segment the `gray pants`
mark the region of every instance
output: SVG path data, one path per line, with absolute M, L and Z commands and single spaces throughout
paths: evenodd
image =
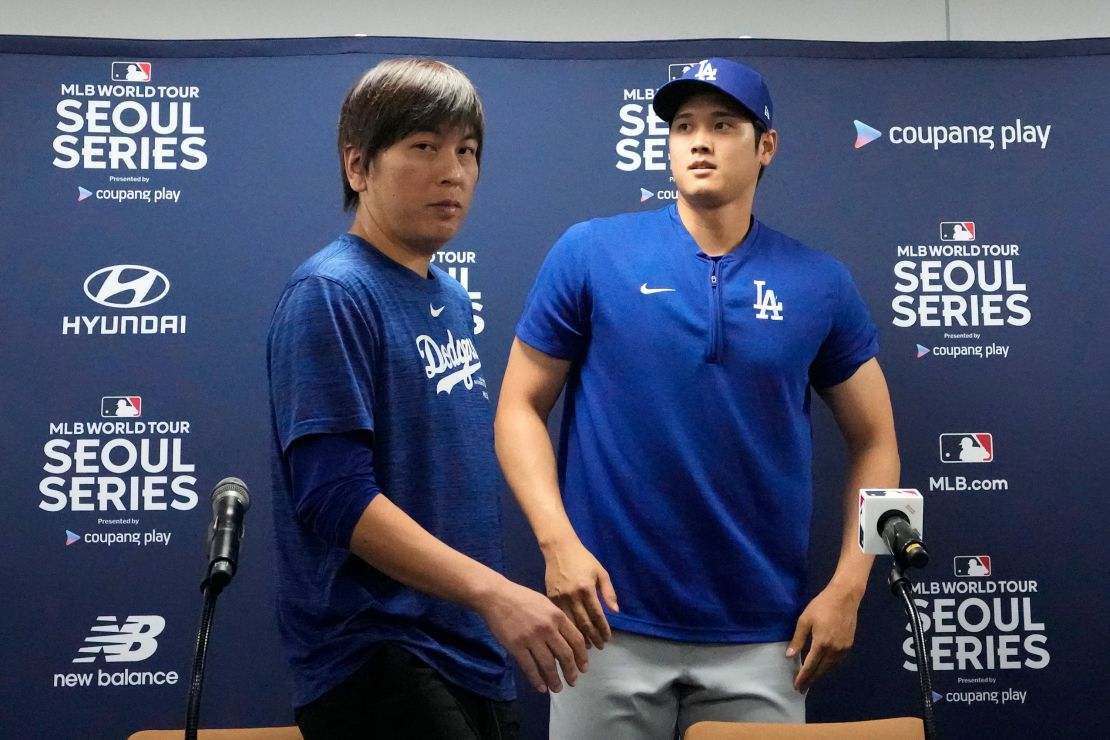
M 799 658 L 785 658 L 786 642 L 735 645 L 684 643 L 614 630 L 603 651 L 590 650 L 588 673 L 581 675 L 575 687 L 565 687 L 559 694 L 551 694 L 550 740 L 671 740 L 682 736 L 689 726 L 697 721 L 805 722 L 804 696 L 793 689 L 793 681 L 800 664 Z

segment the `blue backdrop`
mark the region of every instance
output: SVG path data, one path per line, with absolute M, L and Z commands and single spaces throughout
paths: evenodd
M 477 83 L 488 112 L 488 132 L 476 204 L 461 233 L 438 258 L 472 293 L 490 390 L 497 388 L 521 302 L 547 249 L 568 225 L 590 217 L 659 206 L 675 199 L 666 164 L 665 125 L 649 114 L 651 92 L 688 63 L 715 54 L 743 59 L 765 73 L 774 96 L 781 149 L 760 187 L 755 212 L 767 223 L 836 256 L 850 266 L 879 326 L 901 444 L 904 483 L 925 493 L 932 562 L 917 584 L 933 656 L 939 725 L 945 737 L 1094 737 L 1109 718 L 1102 675 L 1109 596 L 1098 578 L 1110 538 L 1104 425 L 1109 396 L 1098 374 L 1108 365 L 1107 134 L 1110 42 L 863 44 L 737 40 L 569 44 L 397 39 L 172 42 L 0 37 L 0 160 L 6 170 L 0 208 L 0 343 L 6 404 L 1 436 L 5 563 L 3 737 L 121 738 L 140 728 L 181 727 L 191 648 L 199 611 L 209 490 L 225 474 L 245 478 L 254 493 L 240 575 L 218 606 L 202 715 L 205 727 L 289 724 L 288 678 L 274 620 L 264 341 L 273 305 L 290 271 L 345 227 L 334 141 L 339 102 L 359 73 L 390 54 L 434 55 L 457 65 Z M 811 722 L 918 713 L 908 629 L 879 562 L 861 611 L 856 650 L 808 699 Z M 843 450 L 826 411 L 814 414 L 818 448 L 812 590 L 822 586 L 834 567 Z M 510 576 L 540 588 L 543 565 L 523 517 L 505 498 Z M 526 738 L 543 737 L 547 702 L 525 689 Z

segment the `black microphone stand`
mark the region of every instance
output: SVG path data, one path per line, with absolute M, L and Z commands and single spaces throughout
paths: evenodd
M 249 495 L 245 483 L 236 477 L 222 479 L 213 491 L 212 498 L 214 520 L 208 535 L 209 563 L 205 579 L 199 584 L 204 597 L 202 615 L 196 638 L 186 712 L 185 740 L 196 740 L 207 652 L 215 608 L 216 599 L 233 578 L 237 570 L 242 529 L 242 518 L 249 507 Z
M 893 594 L 900 599 L 911 625 L 917 659 L 917 667 L 923 714 L 925 740 L 938 740 L 932 694 L 932 688 L 929 653 L 919 612 L 912 596 L 912 585 L 906 573 L 910 566 L 909 562 L 900 554 L 896 554 L 888 579 Z
M 225 571 L 214 567 L 211 572 L 200 585 L 204 598 L 202 613 L 195 643 L 192 669 L 187 703 L 185 733 L 185 740 L 197 740 L 197 733 L 207 651 L 216 602 L 219 595 L 230 580 Z

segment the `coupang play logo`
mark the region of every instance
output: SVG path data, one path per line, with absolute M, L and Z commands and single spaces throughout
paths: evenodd
M 881 132 L 865 123 L 859 120 L 854 120 L 854 124 L 856 129 L 857 135 L 855 142 L 855 148 L 859 149 L 874 141 L 882 136 Z
M 937 151 L 942 147 L 957 145 L 970 145 L 982 147 L 991 152 L 997 148 L 1002 151 L 1036 145 L 1042 150 L 1046 149 L 1052 129 L 1052 124 L 1031 123 L 1017 117 L 1003 124 L 942 124 L 894 125 L 887 128 L 885 137 L 893 145 L 927 146 Z M 883 131 L 856 118 L 853 122 L 856 133 L 854 149 L 860 149 L 884 137 Z

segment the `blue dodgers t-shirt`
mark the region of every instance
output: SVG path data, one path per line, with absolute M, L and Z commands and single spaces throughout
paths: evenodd
M 471 301 L 464 288 L 433 264 L 428 280 L 393 261 L 356 236 L 344 235 L 302 264 L 289 281 L 274 313 L 268 345 L 273 447 L 273 510 L 277 551 L 279 625 L 295 677 L 294 706 L 304 705 L 343 681 L 368 660 L 377 646 L 386 641 L 404 646 L 451 682 L 491 699 L 508 700 L 516 695 L 506 653 L 475 612 L 410 589 L 368 565 L 340 544 L 313 532 L 295 509 L 286 454 L 294 440 L 310 434 L 372 433 L 374 473 L 380 490 L 424 528 L 451 547 L 500 572 L 503 555 L 500 507 L 501 478 L 493 450 L 491 409 L 473 334 Z
M 553 247 L 538 276 L 516 331 L 522 341 L 554 357 L 571 360 L 559 450 L 559 472 L 566 511 L 581 540 L 611 574 L 622 612 L 607 615 L 614 628 L 690 642 L 758 642 L 790 639 L 801 610 L 812 505 L 810 388 L 838 385 L 878 352 L 876 330 L 846 268 L 834 260 L 754 221 L 743 243 L 731 253 L 714 259 L 702 253 L 672 205 L 655 211 L 595 220 L 573 226 Z

